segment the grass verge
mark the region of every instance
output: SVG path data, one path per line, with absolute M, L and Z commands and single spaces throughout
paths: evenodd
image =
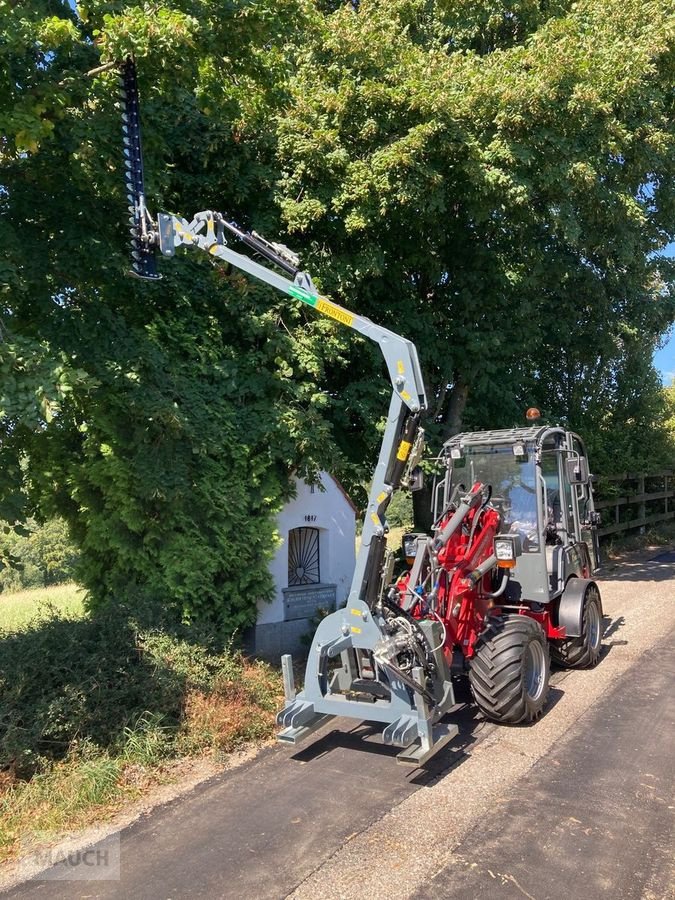
M 26 591 L 23 602 L 33 610 L 8 610 L 0 599 L 0 861 L 11 859 L 33 843 L 100 821 L 147 792 L 152 786 L 172 780 L 185 759 L 225 753 L 271 735 L 283 694 L 279 673 L 267 664 L 250 661 L 218 636 L 157 619 L 119 605 L 92 616 L 83 616 L 81 604 L 64 600 L 62 610 L 51 595 L 47 605 Z
M 19 630 L 25 627 L 43 610 L 48 614 L 50 610 L 70 617 L 81 618 L 84 613 L 83 607 L 84 591 L 74 582 L 50 587 L 19 591 L 11 593 L 4 592 L 0 594 L 0 634 Z

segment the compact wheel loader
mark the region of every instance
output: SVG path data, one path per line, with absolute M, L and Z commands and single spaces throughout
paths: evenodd
M 405 571 L 394 574 L 395 556 L 386 547 L 386 511 L 395 491 L 419 487 L 425 440 L 421 421 L 428 404 L 416 348 L 409 340 L 322 297 L 292 251 L 244 229 L 216 211 L 199 212 L 189 221 L 175 214 L 150 215 L 145 201 L 136 68 L 131 56 L 120 65 L 125 163 L 133 275 L 149 280 L 157 280 L 156 253 L 171 257 L 181 245 L 206 252 L 376 342 L 383 354 L 392 389 L 385 432 L 371 486 L 359 552 L 347 604 L 324 618 L 316 630 L 307 659 L 303 690 L 296 692 L 291 656 L 282 657 L 286 702 L 278 716 L 280 741 L 294 744 L 337 715 L 383 724 L 383 742 L 402 748 L 397 758 L 405 764 L 423 764 L 457 734 L 458 728 L 446 717 L 455 704 L 452 671 L 466 671 L 476 704 L 490 720 L 513 725 L 537 720 L 546 706 L 551 660 L 568 667 L 592 667 L 599 659 L 602 631 L 602 607 L 599 589 L 592 578 L 599 561 L 597 527 L 587 456 L 581 437 L 560 427 L 540 426 L 458 434 L 445 443 L 440 460 L 442 473 L 433 490 L 434 526 L 431 534 L 407 534 L 404 539 Z M 248 254 L 232 248 L 240 243 Z

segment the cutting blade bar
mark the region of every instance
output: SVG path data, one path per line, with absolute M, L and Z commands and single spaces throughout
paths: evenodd
M 120 69 L 120 97 L 123 108 L 122 118 L 123 148 L 126 193 L 128 202 L 132 273 L 138 277 L 150 280 L 157 280 L 162 277 L 157 273 L 155 244 L 151 219 L 146 207 L 140 123 L 139 98 L 135 61 L 132 56 L 127 56 Z

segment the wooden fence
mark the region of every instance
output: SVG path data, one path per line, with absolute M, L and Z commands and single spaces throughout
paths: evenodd
M 675 471 L 669 470 L 648 474 L 638 474 L 630 473 L 600 478 L 596 493 L 595 507 L 602 514 L 602 524 L 598 532 L 600 537 L 636 529 L 644 530 L 645 526 L 675 520 Z

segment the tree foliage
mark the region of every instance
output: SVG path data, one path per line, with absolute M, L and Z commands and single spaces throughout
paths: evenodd
M 405 331 L 419 346 L 440 436 L 465 424 L 480 426 L 514 425 L 527 405 L 536 400 L 549 417 L 587 426 L 586 408 L 612 387 L 611 407 L 620 423 L 621 389 L 639 356 L 648 375 L 644 389 L 654 398 L 650 362 L 656 341 L 673 317 L 673 265 L 661 252 L 673 235 L 675 166 L 673 123 L 673 9 L 669 3 L 443 3 L 402 1 L 361 3 L 357 16 L 346 4 L 314 22 L 316 35 L 299 52 L 291 108 L 280 123 L 280 151 L 283 159 L 282 206 L 290 230 L 305 235 L 330 287 L 369 314 Z
M 663 389 L 665 404 L 665 424 L 670 437 L 671 443 L 675 443 L 675 379 L 673 379 L 670 385 Z
M 76 548 L 70 540 L 67 528 L 63 520 L 53 518 L 41 526 L 34 521 L 29 521 L 24 533 L 20 534 L 3 523 L 0 535 L 0 591 L 5 592 L 30 588 L 41 588 L 73 580 L 78 556 Z
M 148 122 L 147 159 L 152 194 L 166 207 L 188 213 L 217 204 L 264 230 L 276 216 L 269 198 L 274 172 L 270 139 L 262 113 L 283 82 L 285 36 L 298 26 L 294 4 L 218 4 L 209 15 L 199 1 L 179 8 L 91 3 L 76 15 L 64 4 L 51 1 L 4 8 L 3 27 L 11 41 L 3 60 L 8 88 L 2 157 L 2 227 L 6 237 L 4 342 L 2 346 L 3 452 L 31 511 L 64 516 L 81 550 L 80 575 L 95 606 L 119 596 L 159 601 L 187 617 L 217 617 L 231 629 L 251 623 L 257 599 L 271 591 L 266 564 L 275 547 L 274 514 L 288 495 L 290 470 L 313 471 L 330 453 L 321 385 L 324 367 L 334 359 L 332 329 L 297 310 L 284 311 L 270 291 L 212 268 L 209 262 L 186 259 L 168 269 L 161 285 L 141 285 L 128 278 L 116 76 L 110 71 L 87 77 L 84 73 L 133 49 L 143 59 L 141 88 Z M 3 511 L 11 520 L 18 509 Z
M 365 0 L 358 4 L 301 0 L 128 0 L 87 0 L 74 12 L 65 0 L 0 1 L 0 215 L 2 310 L 0 377 L 2 492 L 0 515 L 12 522 L 28 514 L 64 516 L 81 550 L 81 575 L 95 606 L 121 594 L 162 602 L 186 617 L 212 616 L 235 628 L 252 622 L 255 599 L 270 591 L 266 563 L 275 545 L 273 516 L 289 493 L 289 471 L 331 466 L 353 487 L 369 472 L 387 389 L 375 351 L 262 287 L 186 256 L 166 265 L 158 285 L 139 284 L 126 277 L 125 214 L 115 73 L 97 68 L 134 51 L 139 63 L 150 205 L 186 215 L 215 206 L 263 233 L 289 235 L 320 284 L 344 303 L 413 338 L 420 350 L 432 404 L 431 431 L 435 441 L 460 427 L 511 425 L 532 402 L 591 437 L 603 468 L 656 443 L 659 389 L 650 362 L 652 349 L 674 317 L 673 264 L 662 255 L 675 223 L 673 104 L 675 14 L 667 0 L 497 1 Z

